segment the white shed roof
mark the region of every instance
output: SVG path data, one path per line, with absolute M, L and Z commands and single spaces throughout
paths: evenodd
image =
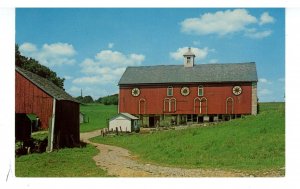
M 119 113 L 119 114 L 111 118 L 110 121 L 120 116 L 124 117 L 131 120 L 136 120 L 140 119 L 128 113 Z

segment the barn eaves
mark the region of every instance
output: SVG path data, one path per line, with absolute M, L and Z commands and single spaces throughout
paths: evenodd
M 229 82 L 256 82 L 258 81 L 255 63 L 251 62 L 249 63 L 239 63 L 217 64 L 203 64 L 195 65 L 191 68 L 187 68 L 181 65 L 168 65 L 148 66 L 128 67 L 122 76 L 118 84 L 121 85 L 148 84 L 180 83 L 206 83 Z
M 75 99 L 67 93 L 62 89 L 57 86 L 50 81 L 29 71 L 23 69 L 19 67 L 16 67 L 15 70 L 23 76 L 29 80 L 37 86 L 42 90 L 57 100 L 64 100 L 71 101 L 79 103 L 81 103 Z

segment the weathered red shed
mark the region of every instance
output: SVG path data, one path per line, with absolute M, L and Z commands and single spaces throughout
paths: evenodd
M 167 118 L 176 124 L 190 122 L 196 122 L 215 121 L 221 119 L 228 119 L 238 117 L 242 115 L 253 114 L 257 114 L 257 75 L 255 63 L 207 64 L 194 65 L 194 61 L 195 55 L 189 50 L 184 56 L 184 66 L 176 65 L 143 66 L 137 67 L 128 67 L 119 81 L 119 112 L 124 112 L 139 116 L 143 125 L 153 126 Z
M 52 150 L 54 146 L 57 147 L 70 147 L 79 144 L 80 140 L 79 135 L 79 102 L 72 97 L 63 90 L 48 80 L 26 70 L 16 67 L 15 78 L 15 107 L 16 119 L 22 114 L 35 114 L 39 119 L 41 129 L 49 131 L 48 144 L 48 150 Z M 16 120 L 16 132 L 20 132 L 25 129 L 20 120 Z

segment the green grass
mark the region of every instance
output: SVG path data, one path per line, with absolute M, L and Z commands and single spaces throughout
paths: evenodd
M 260 103 L 260 114 L 256 116 L 247 116 L 243 118 L 221 123 L 211 127 L 191 128 L 184 130 L 176 130 L 160 132 L 156 132 L 151 134 L 137 134 L 112 137 L 96 137 L 91 140 L 94 142 L 104 143 L 123 147 L 128 149 L 138 156 L 140 160 L 162 165 L 186 167 L 191 168 L 215 168 L 246 171 L 276 171 L 285 166 L 285 103 Z
M 88 144 L 85 148 L 75 148 L 63 149 L 50 153 L 34 154 L 26 155 L 16 158 L 15 163 L 15 173 L 17 177 L 90 177 L 107 176 L 107 172 L 103 170 L 96 166 L 94 160 L 91 158 L 100 152 L 96 148 Z
M 86 104 L 88 105 L 81 105 L 80 107 L 80 111 L 87 115 L 89 118 L 89 123 L 84 123 L 80 124 L 80 132 L 87 132 L 103 128 L 107 127 L 107 122 L 106 120 L 111 118 L 112 117 L 117 114 L 117 106 L 115 105 L 92 104 Z

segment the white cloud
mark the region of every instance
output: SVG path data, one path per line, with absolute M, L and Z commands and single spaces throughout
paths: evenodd
M 112 49 L 114 47 L 114 43 L 109 43 L 108 46 L 109 49 Z
M 257 22 L 257 18 L 249 14 L 247 10 L 243 9 L 236 9 L 234 10 L 219 11 L 215 13 L 206 13 L 197 18 L 188 18 L 181 22 L 181 31 L 185 33 L 192 34 L 204 35 L 211 34 L 217 34 L 221 36 L 227 34 L 244 30 L 247 25 L 252 24 Z
M 261 16 L 260 18 L 259 25 L 262 25 L 270 23 L 274 23 L 275 21 L 275 19 L 274 18 L 270 16 L 268 12 L 264 12 Z
M 258 81 L 262 84 L 271 84 L 273 83 L 265 78 L 259 78 L 259 80 Z
M 95 58 L 98 62 L 102 64 L 113 65 L 117 65 L 130 66 L 139 65 L 145 60 L 145 56 L 140 54 L 132 54 L 126 55 L 120 52 L 116 51 L 107 50 L 103 50 L 96 54 Z
M 215 64 L 213 63 L 218 63 L 218 59 L 213 59 L 209 60 L 209 62 L 210 63 Z
M 80 64 L 81 70 L 84 76 L 73 79 L 72 83 L 76 85 L 85 86 L 93 85 L 93 87 L 97 87 L 101 88 L 101 86 L 108 84 L 116 84 L 125 70 L 127 66 L 132 66 L 139 65 L 145 60 L 145 56 L 141 54 L 132 53 L 127 55 L 123 53 L 116 51 L 107 50 L 103 50 L 96 54 L 94 59 L 87 58 Z
M 76 84 L 100 84 L 105 83 L 105 80 L 103 79 L 99 76 L 88 76 L 84 77 L 80 77 L 73 80 L 73 83 Z
M 254 28 L 253 28 L 246 30 L 245 35 L 246 36 L 254 39 L 258 39 L 267 37 L 271 35 L 272 33 L 272 31 L 271 30 L 259 31 L 258 31 Z
M 198 59 L 205 59 L 207 56 L 209 51 L 214 51 L 214 49 L 210 49 L 207 47 L 206 47 L 202 49 L 194 47 L 191 47 L 192 52 L 193 52 Z M 170 57 L 176 60 L 180 60 L 183 59 L 183 54 L 187 52 L 188 51 L 188 47 L 181 47 L 183 48 L 178 48 L 177 51 L 173 52 L 170 52 Z
M 259 25 L 263 25 L 269 23 L 274 23 L 275 19 L 270 16 L 268 12 L 264 12 L 259 18 L 257 18 L 249 13 L 246 9 L 236 9 L 232 10 L 220 11 L 213 13 L 206 13 L 195 18 L 188 18 L 184 20 L 180 23 L 181 25 L 181 31 L 186 34 L 203 35 L 215 34 L 220 36 L 224 36 L 230 34 L 239 32 L 244 33 L 244 36 L 249 37 L 255 39 L 260 39 L 268 36 L 272 34 L 272 30 L 266 29 L 263 31 L 257 31 L 257 28 L 252 28 Z
M 66 74 L 63 78 L 67 80 L 69 80 L 73 78 L 72 76 L 67 75 Z
M 62 65 L 66 65 L 74 64 L 76 61 L 72 58 L 76 55 L 76 51 L 72 45 L 66 43 L 62 43 L 58 42 L 59 43 L 48 44 L 44 44 L 39 50 L 34 44 L 30 43 L 24 43 L 20 46 L 20 50 L 21 54 L 25 56 L 34 58 L 42 64 L 46 66 L 50 66 L 50 67 Z
M 76 95 L 80 94 L 81 90 L 81 88 L 74 86 L 73 86 L 67 90 L 70 94 L 76 94 Z
M 25 42 L 27 43 L 22 43 L 24 44 L 20 45 L 19 50 L 22 52 L 31 53 L 37 51 L 37 49 L 35 45 L 31 43 Z

